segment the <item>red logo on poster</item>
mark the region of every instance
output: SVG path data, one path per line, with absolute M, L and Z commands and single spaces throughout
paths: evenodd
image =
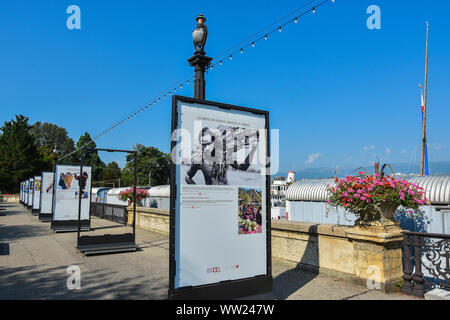
M 221 272 L 220 267 L 216 266 L 216 267 L 207 268 L 207 273 L 219 273 Z

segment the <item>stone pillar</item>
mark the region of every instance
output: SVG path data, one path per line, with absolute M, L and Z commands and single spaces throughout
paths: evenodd
M 133 202 L 132 202 L 128 205 L 127 209 L 128 215 L 127 225 L 129 226 L 132 226 L 133 224 L 133 210 L 134 212 Z
M 402 258 L 402 249 L 403 235 L 402 230 L 396 222 L 390 222 L 382 224 L 365 227 L 359 226 L 347 229 L 346 233 L 347 239 L 353 243 L 353 261 L 354 275 L 360 279 L 367 279 L 365 284 L 374 288 L 380 289 L 385 292 L 393 292 L 399 290 L 403 275 Z

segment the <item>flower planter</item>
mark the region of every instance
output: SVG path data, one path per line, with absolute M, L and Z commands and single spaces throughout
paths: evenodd
M 138 199 L 136 205 L 136 207 L 141 207 L 143 206 L 142 202 L 143 201 Z M 128 206 L 133 208 L 133 203 L 135 203 L 131 200 L 128 200 Z
M 374 210 L 368 210 L 364 212 L 359 213 L 360 218 L 355 222 L 355 225 L 360 226 L 378 226 L 389 225 L 393 223 L 398 223 L 394 216 L 398 206 L 389 202 L 385 202 L 380 205 L 381 212 Z
M 376 172 L 374 176 L 365 175 L 360 171 L 358 176 L 348 176 L 344 179 L 336 179 L 334 186 L 330 186 L 328 190 L 330 197 L 328 203 L 337 207 L 342 207 L 356 215 L 359 219 L 355 222 L 355 226 L 381 226 L 396 223 L 394 216 L 396 209 L 400 206 L 411 209 L 408 213 L 419 212 L 420 206 L 428 202 L 425 196 L 424 189 L 416 185 L 405 180 L 397 179 L 393 176 L 385 176 L 384 173 L 378 174 L 378 169 L 379 164 L 376 164 Z
M 394 215 L 398 207 L 398 205 L 393 204 L 389 202 L 386 202 L 381 205 L 382 217 L 385 219 L 393 221 L 395 220 Z

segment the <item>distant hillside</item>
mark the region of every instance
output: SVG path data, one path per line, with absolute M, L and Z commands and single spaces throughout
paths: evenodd
M 315 179 L 330 178 L 334 177 L 335 168 L 327 167 L 320 167 L 318 168 L 309 168 L 301 170 L 296 170 L 296 180 L 305 179 Z M 431 175 L 450 175 L 450 161 L 444 161 L 440 162 L 431 162 L 429 163 Z M 413 165 L 409 163 L 392 163 L 391 165 L 396 173 L 409 174 L 419 174 L 420 166 L 418 165 Z M 354 170 L 357 169 L 357 166 L 353 167 L 338 168 L 338 177 L 343 177 L 347 175 L 353 175 L 355 174 Z M 373 167 L 368 166 L 363 166 L 372 174 L 373 172 Z M 287 176 L 287 172 L 281 172 L 276 175 L 279 176 Z M 387 169 L 387 172 L 390 173 L 390 169 Z

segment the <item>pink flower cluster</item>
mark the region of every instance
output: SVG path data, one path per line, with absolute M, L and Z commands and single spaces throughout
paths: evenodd
M 363 172 L 359 172 L 359 176 L 348 176 L 344 179 L 337 179 L 335 186 L 329 188 L 330 198 L 329 203 L 337 206 L 341 206 L 355 212 L 371 209 L 376 205 L 388 202 L 393 205 L 409 208 L 416 210 L 421 206 L 425 205 L 428 201 L 425 196 L 424 189 L 403 179 L 395 179 L 394 177 L 386 176 L 381 178 L 376 174 L 373 176 L 363 176 Z
M 129 188 L 120 192 L 118 198 L 123 201 L 132 201 L 134 197 L 134 188 Z M 138 201 L 142 201 L 141 200 L 149 197 L 149 194 L 147 190 L 137 188 L 136 191 L 136 197 Z

